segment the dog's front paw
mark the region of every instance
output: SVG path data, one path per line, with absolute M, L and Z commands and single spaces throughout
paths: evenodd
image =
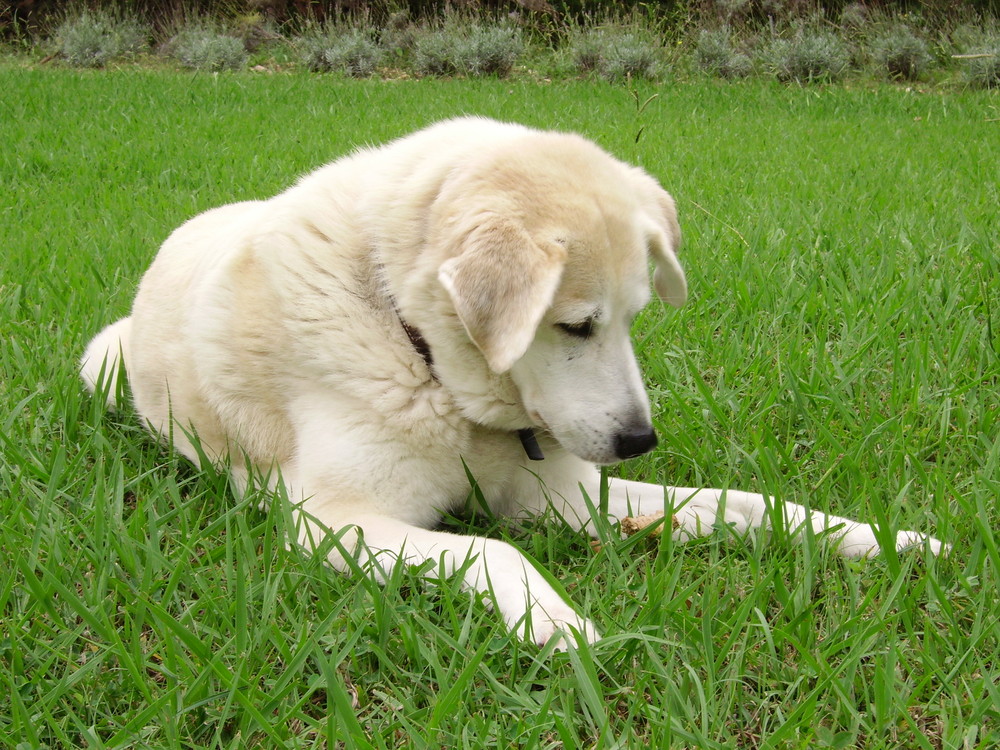
M 852 529 L 839 540 L 839 550 L 843 555 L 853 558 L 870 558 L 878 556 L 882 551 L 874 531 L 869 526 L 859 526 Z M 915 531 L 899 531 L 896 536 L 895 547 L 897 551 L 912 550 L 925 550 L 934 556 L 946 555 L 950 550 L 950 546 L 931 536 Z
M 556 651 L 565 651 L 571 642 L 593 643 L 600 639 L 600 634 L 595 626 L 590 620 L 579 615 L 571 608 L 564 604 L 557 607 L 543 608 L 536 606 L 531 613 L 530 622 L 525 622 L 522 633 L 527 640 L 531 640 L 539 646 L 554 642 Z
M 936 556 L 948 555 L 952 546 L 933 537 L 919 532 L 911 531 L 901 531 L 897 533 L 896 542 L 896 547 L 897 551 L 901 551 L 912 548 L 918 550 L 926 549 L 931 555 Z

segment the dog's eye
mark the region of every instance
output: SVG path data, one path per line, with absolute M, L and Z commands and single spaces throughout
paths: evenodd
M 556 326 L 566 334 L 574 338 L 585 339 L 589 338 L 593 334 L 594 322 L 592 318 L 579 323 L 560 323 Z

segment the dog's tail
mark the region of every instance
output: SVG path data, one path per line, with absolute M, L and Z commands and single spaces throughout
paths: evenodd
M 81 376 L 90 393 L 104 397 L 109 407 L 115 407 L 123 390 L 124 381 L 126 376 L 126 363 L 129 357 L 128 345 L 130 340 L 131 318 L 126 317 L 106 327 L 90 342 L 81 360 Z

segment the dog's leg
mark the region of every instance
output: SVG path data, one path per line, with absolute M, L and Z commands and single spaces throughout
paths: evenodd
M 489 594 L 506 623 L 523 637 L 541 645 L 557 637 L 557 650 L 565 647 L 564 639 L 575 634 L 592 643 L 600 637 L 593 624 L 576 613 L 517 549 L 499 540 L 427 530 L 387 516 L 355 514 L 332 521 L 322 504 L 311 499 L 302 504 L 298 520 L 300 544 L 307 548 L 318 547 L 332 528 L 337 530 L 337 541 L 328 556 L 330 563 L 341 572 L 350 572 L 359 566 L 382 583 L 397 564 L 416 565 L 431 563 L 422 575 L 429 579 L 461 574 L 464 588 Z
M 299 544 L 307 549 L 323 548 L 331 565 L 342 572 L 355 572 L 359 569 L 383 582 L 397 564 L 422 566 L 423 576 L 434 581 L 458 575 L 464 588 L 488 595 L 505 622 L 522 635 L 540 644 L 572 636 L 572 630 L 589 643 L 600 638 L 594 625 L 576 612 L 522 553 L 500 540 L 429 530 L 441 518 L 437 508 L 455 502 L 467 492 L 468 478 L 448 446 L 430 444 L 424 449 L 394 443 L 382 424 L 344 418 L 351 410 L 330 393 L 311 391 L 295 403 L 292 415 L 296 428 L 296 456 L 281 466 L 281 488 L 292 510 Z
M 665 511 L 668 516 L 664 522 L 677 540 L 682 541 L 708 535 L 721 524 L 728 525 L 736 534 L 743 534 L 752 529 L 769 528 L 775 518 L 780 517 L 784 529 L 793 537 L 800 537 L 808 526 L 814 533 L 831 541 L 845 557 L 872 557 L 880 552 L 879 535 L 871 525 L 807 508 L 795 503 L 775 501 L 755 493 L 732 490 L 668 487 L 620 479 L 610 478 L 608 490 L 608 514 L 613 520 Z M 557 510 L 568 522 L 585 526 L 592 534 L 594 530 L 586 502 L 574 499 L 573 493 L 563 493 L 561 501 L 554 504 Z M 934 537 L 912 531 L 899 531 L 894 538 L 897 551 L 910 547 L 921 547 L 936 555 L 947 551 L 947 546 Z M 599 475 L 595 472 L 594 478 L 582 484 L 593 506 L 597 506 L 600 496 Z
M 665 509 L 673 515 L 665 522 L 673 528 L 674 539 L 683 540 L 707 535 L 720 523 L 730 526 L 736 534 L 742 534 L 752 529 L 769 527 L 774 519 L 779 518 L 789 534 L 798 537 L 807 529 L 832 541 L 840 553 L 847 557 L 868 557 L 877 555 L 880 550 L 879 536 L 871 525 L 854 520 L 825 513 L 794 503 L 771 500 L 759 494 L 733 490 L 663 487 L 624 480 L 611 479 L 609 489 L 609 513 L 617 518 L 629 513 L 629 508 L 642 508 L 639 513 Z M 937 539 L 915 531 L 898 531 L 895 537 L 895 548 L 924 547 L 936 556 L 945 550 L 945 546 Z

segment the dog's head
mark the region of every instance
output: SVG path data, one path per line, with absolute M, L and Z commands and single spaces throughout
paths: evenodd
M 629 336 L 632 320 L 649 301 L 648 258 L 655 264 L 654 287 L 659 297 L 673 306 L 683 305 L 687 294 L 685 277 L 676 255 L 681 240 L 674 201 L 647 173 L 617 161 L 591 143 L 574 136 L 535 133 L 449 186 L 456 196 L 447 217 L 453 254 L 439 266 L 438 276 L 463 327 L 493 373 L 508 373 L 532 422 L 549 431 L 562 446 L 579 457 L 598 463 L 611 463 L 645 453 L 656 445 L 648 401 Z

